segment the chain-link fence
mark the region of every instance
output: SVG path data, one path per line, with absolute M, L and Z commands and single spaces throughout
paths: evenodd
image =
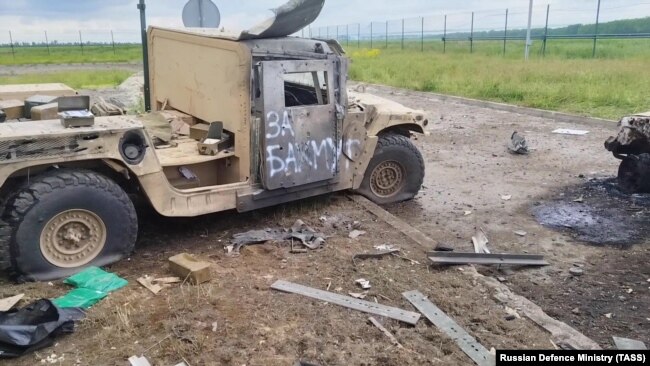
M 529 8 L 524 7 L 511 9 L 453 13 L 370 22 L 330 26 L 309 26 L 298 34 L 304 37 L 335 39 L 348 48 L 418 49 L 424 51 L 452 52 L 457 51 L 471 53 L 479 51 L 484 53 L 523 56 L 527 37 Z M 650 2 L 636 2 L 624 1 L 606 5 L 597 0 L 587 6 L 573 7 L 552 7 L 548 5 L 536 5 L 532 8 L 531 27 L 532 54 L 543 56 L 554 51 L 576 57 L 598 57 L 599 45 L 612 46 L 611 40 L 624 41 L 639 46 L 639 52 L 647 52 L 650 42 Z M 622 51 L 620 46 L 615 46 L 599 56 L 613 56 L 610 52 Z M 628 19 L 631 14 L 646 18 Z

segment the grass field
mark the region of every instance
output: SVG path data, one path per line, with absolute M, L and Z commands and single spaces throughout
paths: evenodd
M 138 45 L 122 45 L 116 46 L 115 51 L 110 45 L 104 46 L 84 46 L 83 53 L 79 46 L 53 46 L 49 48 L 43 47 L 15 47 L 13 53 L 10 47 L 0 47 L 0 65 L 50 64 L 87 63 L 103 63 L 136 62 L 141 61 L 142 57 L 141 47 Z
M 598 40 L 597 58 L 592 58 L 593 40 L 550 40 L 543 55 L 541 41 L 535 41 L 531 51 L 531 61 L 523 62 L 523 41 L 508 41 L 504 57 L 502 41 L 476 41 L 471 54 L 469 41 L 447 42 L 445 54 L 441 40 L 426 39 L 423 46 L 419 40 L 407 40 L 402 51 L 400 40 L 389 40 L 387 49 L 385 40 L 376 39 L 370 49 L 370 42 L 362 42 L 359 49 L 356 42 L 340 41 L 352 59 L 351 76 L 353 80 L 383 84 L 423 91 L 428 91 L 612 119 L 631 113 L 650 110 L 650 95 L 647 91 L 650 80 L 648 69 L 650 54 L 650 40 Z M 49 54 L 45 47 L 20 47 L 15 50 L 15 60 L 8 48 L 0 48 L 0 65 L 44 63 L 56 64 L 63 63 L 136 62 L 141 60 L 140 47 L 136 45 L 119 45 L 115 51 L 109 46 L 85 47 L 83 55 L 79 47 L 65 46 L 51 48 Z M 50 75 L 45 79 L 40 75 L 31 80 L 57 80 L 78 87 L 113 85 L 126 76 L 125 72 L 102 73 L 63 73 Z M 23 77 L 0 78 L 0 83 L 21 82 Z
M 348 49 L 352 60 L 351 79 L 366 82 L 507 103 L 611 119 L 617 119 L 626 114 L 650 110 L 650 95 L 647 91 L 650 80 L 648 69 L 650 53 L 650 40 L 638 41 L 603 41 L 600 50 L 601 57 L 595 59 L 585 58 L 587 53 L 591 58 L 591 41 L 547 45 L 547 58 L 539 57 L 539 48 L 533 49 L 531 61 L 524 62 L 522 57 L 523 47 L 512 44 L 506 57 L 499 55 L 502 45 L 495 42 L 477 43 L 474 54 L 469 54 L 469 44 L 450 44 L 445 55 L 439 50 L 425 48 L 425 52 L 411 43 L 403 51 L 399 44 L 385 49 L 359 49 L 352 47 Z
M 6 76 L 0 76 L 0 84 L 19 84 L 42 83 L 64 83 L 75 89 L 96 89 L 112 87 L 120 84 L 134 73 L 133 72 L 122 70 L 108 70 L 104 71 L 82 71 L 70 72 L 44 73 L 26 74 Z

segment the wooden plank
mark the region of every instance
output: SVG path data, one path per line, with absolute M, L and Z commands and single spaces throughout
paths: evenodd
M 408 324 L 415 325 L 419 319 L 421 315 L 417 313 L 372 302 L 362 300 L 351 297 L 338 294 L 280 280 L 278 280 L 270 287 L 276 290 L 291 293 L 298 294 L 352 309 L 385 317 L 401 321 Z
M 19 100 L 23 101 L 27 98 L 36 95 L 45 95 L 58 97 L 61 96 L 73 96 L 77 94 L 75 90 L 64 84 L 58 83 L 49 83 L 47 84 L 24 84 L 4 85 L 0 85 L 0 100 Z
M 384 333 L 384 335 L 390 339 L 391 343 L 401 349 L 403 347 L 392 333 L 385 328 L 382 324 L 373 317 L 368 317 L 369 321 L 380 330 Z
M 367 210 L 379 218 L 411 239 L 425 250 L 432 250 L 437 244 L 437 242 L 427 236 L 419 230 L 410 225 L 404 221 L 391 214 L 379 206 L 362 196 L 357 195 L 349 196 L 349 198 L 353 201 L 362 206 Z
M 462 350 L 479 366 L 490 366 L 495 364 L 495 359 L 486 348 L 479 343 L 459 325 L 418 291 L 403 292 L 403 296 L 410 302 L 436 326 L 444 333 L 455 341 Z
M 5 312 L 10 310 L 26 295 L 24 294 L 21 294 L 6 298 L 0 300 L 0 312 Z
M 152 293 L 157 295 L 163 288 L 163 287 L 157 284 L 153 284 L 152 282 L 152 278 L 148 276 L 144 276 L 137 279 L 137 282 L 141 284 L 144 287 L 151 291 Z

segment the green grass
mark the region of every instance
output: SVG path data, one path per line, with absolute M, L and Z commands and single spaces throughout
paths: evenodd
M 6 76 L 0 76 L 0 85 L 5 84 L 21 84 L 44 83 L 63 83 L 75 89 L 97 89 L 117 86 L 133 74 L 133 72 L 122 70 L 108 70 L 104 71 L 81 71 L 67 72 L 47 73 L 25 74 Z
M 49 50 L 45 47 L 14 47 L 15 57 L 12 53 L 11 47 L 0 47 L 0 65 L 48 64 L 83 63 L 108 63 L 131 62 L 139 62 L 143 59 L 140 45 L 122 45 L 116 46 L 115 52 L 110 44 L 105 46 L 84 46 L 83 54 L 79 46 L 52 46 Z
M 502 44 L 478 43 L 473 54 L 468 53 L 469 45 L 456 43 L 449 46 L 445 54 L 436 49 L 428 48 L 421 52 L 418 44 L 409 43 L 404 51 L 398 43 L 387 49 L 376 50 L 349 48 L 348 52 L 352 59 L 350 74 L 353 80 L 473 98 L 611 119 L 617 119 L 630 113 L 650 110 L 648 59 L 650 55 L 650 40 L 643 40 L 645 47 L 639 47 L 640 41 L 603 41 L 596 59 L 591 58 L 591 41 L 554 44 L 547 45 L 547 56 L 542 58 L 538 49 L 534 49 L 532 58 L 527 63 L 523 59 L 523 47 L 511 44 L 512 54 L 498 55 Z

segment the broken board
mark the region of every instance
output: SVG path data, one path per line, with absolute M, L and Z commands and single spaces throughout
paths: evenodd
M 274 283 L 270 288 L 285 292 L 297 294 L 338 305 L 352 309 L 385 317 L 401 321 L 408 324 L 415 325 L 418 321 L 421 315 L 417 313 L 397 308 L 357 299 L 355 298 L 296 284 L 280 280 Z
M 415 307 L 440 330 L 455 341 L 462 350 L 479 366 L 491 366 L 495 364 L 494 356 L 483 346 L 479 343 L 459 325 L 418 291 L 410 291 L 401 294 Z
M 6 312 L 12 309 L 25 295 L 26 294 L 21 294 L 6 298 L 0 300 L 0 312 Z
M 365 209 L 379 218 L 408 237 L 416 243 L 420 245 L 423 249 L 428 250 L 434 248 L 437 244 L 434 240 L 428 237 L 419 230 L 410 225 L 404 221 L 394 216 L 366 198 L 358 195 L 348 197 L 353 201 L 364 207 Z
M 64 84 L 58 83 L 49 83 L 47 84 L 28 84 L 6 85 L 0 85 L 0 100 L 19 100 L 23 101 L 28 98 L 35 95 L 48 95 L 57 97 L 62 96 L 73 96 L 77 94 L 75 90 Z
M 438 264 L 470 264 L 493 265 L 511 265 L 534 266 L 545 266 L 549 265 L 542 255 L 518 254 L 498 254 L 476 253 L 441 252 L 428 252 L 427 255 L 432 262 Z

